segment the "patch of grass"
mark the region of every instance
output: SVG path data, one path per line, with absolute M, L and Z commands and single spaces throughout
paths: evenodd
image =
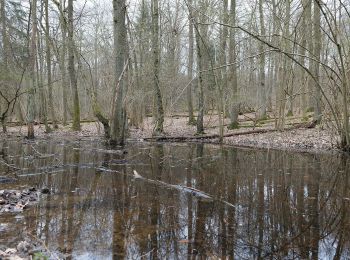
M 258 122 L 259 121 L 260 122 L 265 121 L 270 119 L 270 117 L 269 116 L 265 114 L 263 117 L 259 118 Z
M 194 126 L 198 123 L 197 122 L 194 118 L 193 120 L 189 120 L 189 123 L 188 121 L 187 125 Z
M 239 129 L 240 127 L 238 122 L 234 122 L 236 123 L 231 123 L 228 127 L 229 130 Z
M 313 107 L 309 107 L 306 111 L 308 113 L 314 112 L 314 108 Z
M 33 255 L 33 260 L 48 260 L 49 258 L 47 256 L 40 252 L 38 252 Z
M 285 116 L 290 117 L 294 116 L 293 115 L 293 112 L 292 111 L 288 111 L 287 115 Z
M 195 136 L 201 136 L 206 134 L 204 131 L 202 132 L 196 132 Z
M 309 117 L 308 116 L 304 116 L 302 119 L 302 122 L 308 122 Z

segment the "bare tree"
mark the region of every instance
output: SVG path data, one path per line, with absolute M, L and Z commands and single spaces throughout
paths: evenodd
M 49 110 L 53 124 L 54 128 L 58 128 L 55 112 L 53 101 L 52 78 L 52 73 L 51 58 L 52 60 L 51 51 L 51 45 L 50 32 L 49 11 L 49 0 L 45 0 L 45 30 L 46 50 L 46 56 L 47 76 L 48 96 L 48 104 Z
M 230 30 L 229 49 L 229 60 L 230 64 L 234 64 L 234 65 L 229 68 L 229 72 L 228 81 L 229 90 L 233 93 L 229 103 L 230 109 L 230 124 L 229 128 L 232 129 L 238 128 L 239 125 L 238 120 L 240 103 L 238 99 L 238 92 L 237 71 L 237 67 L 235 63 L 237 58 L 236 41 L 236 30 L 231 28 Z M 231 0 L 230 13 L 230 25 L 234 28 L 236 25 L 236 0 Z
M 259 104 L 258 111 L 257 115 L 258 119 L 264 119 L 266 116 L 266 108 L 267 104 L 266 99 L 266 83 L 265 68 L 266 60 L 264 52 L 265 47 L 264 43 L 260 42 L 259 45 L 260 60 L 259 63 L 259 79 L 258 96 Z M 260 0 L 259 1 L 259 15 L 260 29 L 260 33 L 262 36 L 266 35 L 265 23 L 264 16 L 264 12 L 263 5 L 264 1 Z
M 157 109 L 155 118 L 156 124 L 154 131 L 155 135 L 163 134 L 164 112 L 163 104 L 160 86 L 159 73 L 160 60 L 159 33 L 159 5 L 158 0 L 152 0 L 152 40 L 153 62 L 153 79 L 155 99 L 156 105 L 156 109 Z
M 69 58 L 68 63 L 68 68 L 70 80 L 71 87 L 73 91 L 73 122 L 72 129 L 78 132 L 81 128 L 80 121 L 80 107 L 79 98 L 78 85 L 75 67 L 75 63 L 74 30 L 74 23 L 73 10 L 74 12 L 73 4 L 73 0 L 68 0 L 68 54 Z
M 195 124 L 195 120 L 193 112 L 193 108 L 192 87 L 193 74 L 194 54 L 194 30 L 193 21 L 192 8 L 193 2 L 192 0 L 188 0 L 189 10 L 189 30 L 188 39 L 189 43 L 188 60 L 188 77 L 190 81 L 190 82 L 187 89 L 187 97 L 189 121 L 188 122 L 190 125 Z
M 113 109 L 111 123 L 111 143 L 116 144 L 123 145 L 125 141 L 126 121 L 126 111 L 124 101 L 125 103 L 126 87 L 126 82 L 124 82 L 124 75 L 126 70 L 128 66 L 127 49 L 127 38 L 126 17 L 126 7 L 125 0 L 113 0 L 114 28 L 114 44 L 115 66 L 115 84 Z

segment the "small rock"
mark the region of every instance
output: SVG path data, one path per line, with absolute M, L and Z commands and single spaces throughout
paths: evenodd
M 4 252 L 7 256 L 8 255 L 16 254 L 17 252 L 17 250 L 13 248 L 9 248 Z

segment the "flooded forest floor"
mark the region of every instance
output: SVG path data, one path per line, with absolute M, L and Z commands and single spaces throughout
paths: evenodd
M 240 124 L 239 129 L 228 129 L 229 121 L 228 117 L 224 122 L 224 136 L 223 143 L 229 145 L 256 148 L 276 149 L 305 152 L 321 152 L 338 151 L 337 143 L 339 138 L 335 130 L 325 123 L 315 127 L 309 127 L 312 123 L 312 114 L 308 115 L 308 122 L 297 116 L 286 118 L 284 131 L 275 131 L 275 119 L 270 115 L 269 119 L 264 120 L 257 122 L 254 120 L 255 114 L 251 113 L 238 116 Z M 165 118 L 164 128 L 165 134 L 160 137 L 153 137 L 152 134 L 154 127 L 154 123 L 151 117 L 146 118 L 142 126 L 138 127 L 130 127 L 129 132 L 129 139 L 139 141 L 158 141 L 181 142 L 194 142 L 219 143 L 219 120 L 217 115 L 207 115 L 204 119 L 205 134 L 202 136 L 196 136 L 196 126 L 188 124 L 188 117 L 180 114 Z M 102 125 L 96 122 L 90 122 L 88 123 L 82 123 L 82 132 L 73 132 L 69 126 L 59 126 L 59 129 L 49 134 L 45 134 L 45 127 L 42 125 L 36 125 L 36 136 L 41 137 L 96 137 L 103 136 L 103 129 Z M 22 137 L 26 135 L 26 126 L 9 127 L 9 131 L 8 135 Z

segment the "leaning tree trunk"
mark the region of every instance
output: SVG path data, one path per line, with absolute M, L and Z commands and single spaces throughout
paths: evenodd
M 70 80 L 70 82 L 73 92 L 73 122 L 72 129 L 76 131 L 80 131 L 81 127 L 80 122 L 80 112 L 79 95 L 78 91 L 77 78 L 75 68 L 75 62 L 74 39 L 74 29 L 73 4 L 73 0 L 68 0 L 68 53 L 69 57 L 68 64 L 68 68 Z
M 29 69 L 31 81 L 31 85 L 28 91 L 28 100 L 27 123 L 28 131 L 27 135 L 28 139 L 34 139 L 35 136 L 34 129 L 35 108 L 34 99 L 36 84 L 36 65 L 37 43 L 37 0 L 32 0 L 31 7 L 32 12 L 31 15 L 32 25 L 32 29 L 30 39 L 29 60 Z
M 159 29 L 159 5 L 158 0 L 152 0 L 152 39 L 153 61 L 153 81 L 157 112 L 156 110 L 156 124 L 154 132 L 154 135 L 163 134 L 164 130 L 163 128 L 164 120 L 164 111 L 162 97 L 160 87 L 159 72 L 160 68 L 160 64 Z
M 112 144 L 123 145 L 125 141 L 126 119 L 126 112 L 124 103 L 124 99 L 125 95 L 126 85 L 124 81 L 124 76 L 127 66 L 127 30 L 125 21 L 126 17 L 126 5 L 125 0 L 113 0 L 114 29 L 114 44 L 115 66 L 115 87 L 113 103 L 113 107 L 111 125 L 111 136 L 110 140 Z

